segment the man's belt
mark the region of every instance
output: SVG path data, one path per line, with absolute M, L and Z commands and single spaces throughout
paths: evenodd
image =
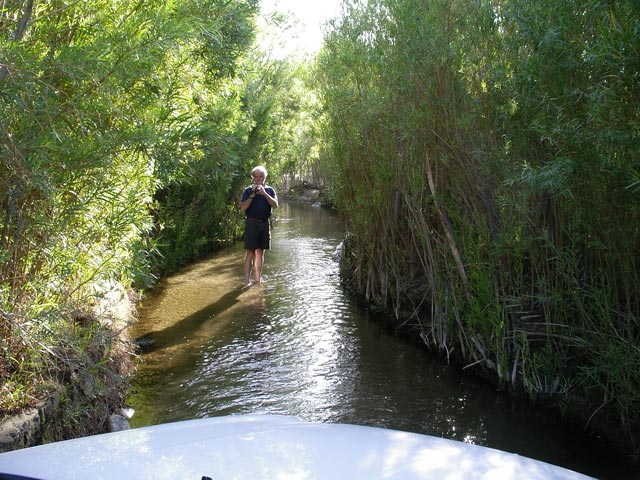
M 260 219 L 262 218 L 258 218 L 248 217 L 247 215 L 246 220 L 257 222 L 265 222 L 269 219 L 268 218 Z

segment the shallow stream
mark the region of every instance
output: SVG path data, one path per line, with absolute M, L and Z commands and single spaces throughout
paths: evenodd
M 386 427 L 450 438 L 525 455 L 604 479 L 640 478 L 640 469 L 632 466 L 604 442 L 587 434 L 580 426 L 561 421 L 555 414 L 513 399 L 489 385 L 444 365 L 419 346 L 392 335 L 364 309 L 353 303 L 341 286 L 334 253 L 342 238 L 344 229 L 336 216 L 323 209 L 304 204 L 284 203 L 278 210 L 273 229 L 272 249 L 265 254 L 264 284 L 243 288 L 242 244 L 229 248 L 168 278 L 144 300 L 132 333 L 144 347 L 129 402 L 136 412 L 131 422 L 133 427 L 204 417 L 250 413 L 289 414 L 308 421 L 357 424 Z

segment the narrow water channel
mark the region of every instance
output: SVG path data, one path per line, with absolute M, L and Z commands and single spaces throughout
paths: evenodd
M 640 478 L 640 469 L 632 466 L 603 442 L 586 434 L 580 427 L 561 421 L 553 414 L 515 400 L 486 384 L 443 365 L 418 346 L 392 335 L 347 296 L 341 287 L 334 253 L 344 233 L 338 217 L 321 208 L 295 203 L 282 203 L 273 229 L 272 250 L 265 255 L 264 284 L 244 289 L 242 269 L 243 252 L 241 243 L 168 278 L 143 301 L 132 335 L 144 346 L 129 402 L 136 412 L 130 424 L 135 427 L 203 417 L 250 413 L 285 414 L 316 422 L 350 423 L 398 429 L 460 440 L 525 455 L 603 479 Z

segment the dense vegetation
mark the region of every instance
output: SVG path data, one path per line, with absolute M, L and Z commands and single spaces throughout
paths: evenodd
M 19 1 L 1 3 L 0 14 L 0 415 L 32 405 L 51 379 L 64 376 L 71 386 L 68 401 L 81 392 L 92 401 L 91 411 L 71 407 L 68 423 L 80 430 L 87 417 L 119 403 L 110 386 L 127 373 L 115 360 L 130 354 L 102 349 L 125 325 L 112 306 L 132 291 L 148 288 L 159 276 L 236 239 L 240 231 L 237 197 L 253 164 L 264 163 L 282 193 L 302 180 L 323 184 L 349 224 L 343 266 L 344 280 L 371 305 L 394 314 L 398 324 L 415 330 L 425 344 L 465 367 L 491 373 L 501 383 L 532 398 L 584 399 L 596 420 L 611 415 L 633 441 L 640 430 L 640 193 L 640 114 L 636 104 L 640 94 L 640 4 L 634 0 L 378 0 L 345 2 L 343 16 L 330 25 L 314 71 L 307 62 L 271 59 L 255 48 L 257 0 Z
M 62 400 L 70 404 L 69 428 L 81 432 L 88 416 L 100 416 L 122 400 L 112 393 L 126 371 L 128 348 L 121 342 L 108 340 L 126 328 L 126 312 L 118 312 L 130 292 L 150 287 L 158 277 L 238 237 L 240 216 L 235 205 L 240 189 L 249 181 L 248 172 L 258 161 L 278 163 L 281 157 L 291 159 L 298 144 L 283 133 L 288 125 L 298 123 L 301 88 L 294 88 L 298 69 L 285 61 L 270 60 L 255 49 L 257 0 L 89 1 L 75 2 L 26 0 L 2 3 L 0 7 L 0 341 L 0 414 L 17 411 L 36 402 L 54 379 L 65 378 L 71 389 Z M 85 395 L 93 403 L 89 408 L 75 404 L 75 398 Z M 103 350 L 105 344 L 122 351 Z
M 327 136 L 335 162 L 333 172 L 335 202 L 347 218 L 350 228 L 343 271 L 348 281 L 368 303 L 395 313 L 398 323 L 414 328 L 427 345 L 466 367 L 491 372 L 502 384 L 536 398 L 554 398 L 563 402 L 576 396 L 589 402 L 593 421 L 611 414 L 634 441 L 640 431 L 640 165 L 640 71 L 640 4 L 632 0 L 480 0 L 374 0 L 348 4 L 344 17 L 334 22 L 326 37 L 318 68 L 327 119 Z

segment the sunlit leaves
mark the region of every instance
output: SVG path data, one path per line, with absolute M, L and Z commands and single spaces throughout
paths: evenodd
M 97 285 L 144 286 L 160 268 L 154 268 L 162 222 L 170 225 L 189 217 L 190 201 L 197 199 L 198 216 L 178 236 L 199 246 L 211 236 L 234 238 L 234 228 L 227 228 L 223 236 L 209 227 L 223 228 L 231 215 L 228 207 L 247 134 L 237 95 L 236 69 L 253 39 L 253 17 L 258 7 L 254 0 L 229 2 L 225 0 L 193 1 L 126 0 L 71 2 L 51 0 L 40 2 L 4 2 L 0 15 L 0 178 L 0 287 L 3 293 L 1 308 L 21 313 L 19 318 L 36 318 L 44 325 L 57 316 L 50 312 L 79 308 L 89 310 L 94 306 Z M 169 209 L 158 200 L 171 191 L 171 204 L 180 203 L 179 208 Z M 181 257 L 174 265 L 201 253 L 196 249 L 191 257 Z M 201 238 L 189 236 L 195 228 L 200 230 Z

